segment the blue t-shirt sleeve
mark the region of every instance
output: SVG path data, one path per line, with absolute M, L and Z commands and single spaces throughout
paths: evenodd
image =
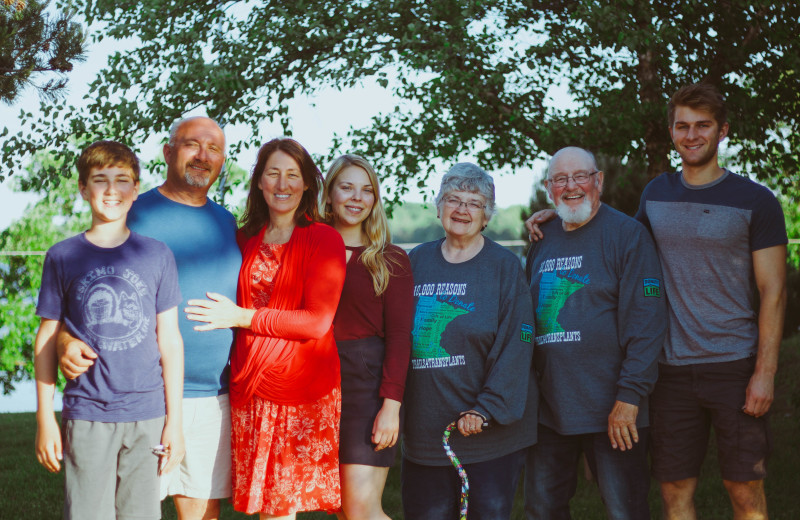
M 762 187 L 761 195 L 753 210 L 753 215 L 750 226 L 750 248 L 751 252 L 779 245 L 784 245 L 788 243 L 785 221 L 782 209 L 775 196 Z
M 178 279 L 178 272 L 174 256 L 170 249 L 164 244 L 162 251 L 164 258 L 164 267 L 161 279 L 157 288 L 156 303 L 156 312 L 160 313 L 170 309 L 180 304 L 182 300 Z
M 641 222 L 647 229 L 651 234 L 652 231 L 647 213 L 646 203 L 647 201 L 648 193 L 651 188 L 652 184 L 657 181 L 661 177 L 655 179 L 646 185 L 641 195 L 638 209 L 634 217 L 637 221 Z
M 64 314 L 64 294 L 63 287 L 57 269 L 57 263 L 51 250 L 47 253 L 44 263 L 36 313 L 41 318 L 57 320 L 63 320 Z

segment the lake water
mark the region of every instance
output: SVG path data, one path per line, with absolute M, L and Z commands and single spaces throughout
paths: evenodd
M 9 395 L 0 395 L 0 413 L 36 412 L 36 395 L 35 382 L 31 381 L 25 381 L 15 384 L 16 391 Z M 62 403 L 61 394 L 57 392 L 54 399 L 54 406 L 56 411 L 62 410 Z

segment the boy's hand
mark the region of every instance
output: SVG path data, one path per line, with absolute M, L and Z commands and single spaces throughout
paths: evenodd
M 551 209 L 545 209 L 536 212 L 529 218 L 525 221 L 525 225 L 530 237 L 531 241 L 536 242 L 544 237 L 544 236 L 539 227 L 539 225 L 547 222 L 555 218 L 556 214 L 555 210 Z
M 57 335 L 57 350 L 60 368 L 62 372 L 67 379 L 74 379 L 85 372 L 93 365 L 97 355 L 86 343 L 73 337 L 63 326 Z
M 54 415 L 44 419 L 37 417 L 36 450 L 36 455 L 39 462 L 49 471 L 54 473 L 60 471 L 60 462 L 63 458 L 61 438 L 59 426 Z
M 165 425 L 161 438 L 161 443 L 168 455 L 160 455 L 159 474 L 164 474 L 168 473 L 178 466 L 183 458 L 185 453 L 185 448 L 182 430 L 180 426 L 176 428 Z

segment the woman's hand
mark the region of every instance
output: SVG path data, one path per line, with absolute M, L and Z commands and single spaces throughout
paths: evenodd
M 209 300 L 190 300 L 186 303 L 190 306 L 184 309 L 188 320 L 207 323 L 203 325 L 194 326 L 194 330 L 201 331 L 238 327 L 245 328 L 250 328 L 253 315 L 256 310 L 241 308 L 228 298 L 220 294 L 210 292 L 205 294 Z
M 459 431 L 464 437 L 468 437 L 470 435 L 479 433 L 483 431 L 483 425 L 487 420 L 480 414 L 474 410 L 470 410 L 461 413 L 460 419 L 458 420 L 457 425 Z
M 384 398 L 382 406 L 375 418 L 372 431 L 372 443 L 375 444 L 375 451 L 379 451 L 386 448 L 394 446 L 398 440 L 399 432 L 399 412 L 401 403 L 392 399 Z

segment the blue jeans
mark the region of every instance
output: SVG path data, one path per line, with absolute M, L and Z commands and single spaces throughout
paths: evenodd
M 581 452 L 585 453 L 590 468 L 597 481 L 609 520 L 650 520 L 650 513 L 647 499 L 650 482 L 647 456 L 648 428 L 639 428 L 639 441 L 631 450 L 621 451 L 612 449 L 607 432 L 564 436 L 540 424 L 537 444 L 528 449 L 525 474 L 525 507 L 527 520 L 571 520 L 569 502 L 576 490 L 578 461 Z
M 430 466 L 416 464 L 404 458 L 402 462 L 402 500 L 405 520 L 457 520 L 459 516 L 459 508 L 461 492 L 461 480 L 454 466 Z M 520 472 L 524 464 L 526 449 L 521 450 L 484 462 L 463 465 L 469 480 L 468 514 L 469 520 L 495 520 L 510 519 L 514 497 Z

